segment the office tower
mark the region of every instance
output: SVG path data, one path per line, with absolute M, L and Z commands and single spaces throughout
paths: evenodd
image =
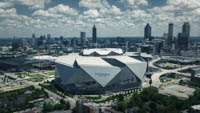
M 190 26 L 189 22 L 184 22 L 182 30 L 182 32 L 187 34 L 188 36 L 188 40 L 190 36 Z
M 62 44 L 64 40 L 64 38 L 65 37 L 61 36 L 60 35 L 59 40 Z
M 179 50 L 187 50 L 188 49 L 188 45 L 190 34 L 190 26 L 189 22 L 184 22 L 182 29 L 182 33 L 179 33 L 178 36 L 178 44 Z
M 35 34 L 32 34 L 32 37 L 33 39 L 36 38 Z
M 169 48 L 172 48 L 173 34 L 173 24 L 171 23 L 169 23 L 168 34 L 168 44 Z
M 47 40 L 50 41 L 51 39 L 51 34 L 47 34 Z
M 81 37 L 81 44 L 82 50 L 84 48 L 85 44 L 86 33 L 84 32 L 82 32 L 80 33 Z
M 187 50 L 188 48 L 188 34 L 184 32 L 183 33 L 179 33 L 178 36 L 178 46 L 179 50 Z
M 164 33 L 163 35 L 164 41 L 165 39 L 164 44 L 164 48 L 168 48 L 168 33 Z
M 32 45 L 35 46 L 36 46 L 36 38 L 35 34 L 32 34 Z
M 125 44 L 125 39 L 122 37 L 117 37 L 116 40 L 119 46 L 123 46 L 121 45 Z
M 96 28 L 94 24 L 92 32 L 92 41 L 93 43 L 97 43 L 97 37 Z
M 50 44 L 51 40 L 51 34 L 47 34 L 47 43 Z
M 71 39 L 71 46 L 76 46 L 78 43 L 78 39 L 75 37 Z
M 150 23 L 148 23 L 145 28 L 144 31 L 144 40 L 148 40 L 151 41 L 152 40 L 151 33 L 151 26 L 148 24 Z

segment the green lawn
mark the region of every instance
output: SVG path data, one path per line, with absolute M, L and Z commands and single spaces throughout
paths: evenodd
M 167 69 L 176 69 L 177 67 L 172 66 L 168 65 L 168 66 L 162 68 Z
M 164 67 L 161 67 L 160 64 L 164 64 L 168 62 L 164 60 L 160 60 L 156 62 L 153 64 L 153 65 L 160 68 L 170 70 L 171 69 L 175 69 L 179 67 L 177 67 L 172 65 L 168 65 Z
M 35 74 L 30 74 L 27 76 L 34 77 L 44 77 L 44 75 L 37 73 Z
M 184 69 L 186 70 L 181 70 L 178 72 L 185 73 L 191 73 L 191 70 L 189 69 Z
M 55 71 L 51 71 L 53 72 L 47 72 L 47 75 L 52 76 L 50 75 L 55 75 Z
M 171 81 L 173 79 L 179 79 L 180 77 L 174 73 L 169 73 L 171 74 L 166 75 L 168 74 L 162 75 L 160 77 L 160 81 L 162 82 Z

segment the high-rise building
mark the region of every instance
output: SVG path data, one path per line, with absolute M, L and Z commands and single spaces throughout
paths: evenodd
M 188 48 L 188 34 L 184 32 L 185 33 L 179 33 L 178 36 L 178 46 L 179 50 L 187 50 Z
M 189 22 L 184 22 L 182 30 L 182 32 L 187 34 L 189 39 L 190 35 L 190 26 Z
M 84 48 L 85 44 L 86 33 L 84 32 L 82 32 L 80 33 L 81 37 L 81 47 Z
M 164 41 L 165 39 L 164 44 L 164 48 L 168 48 L 168 33 L 164 33 L 163 35 Z
M 35 46 L 36 46 L 36 38 L 35 34 L 32 34 L 32 45 Z
M 125 39 L 122 37 L 117 37 L 116 40 L 119 46 L 121 46 L 125 44 Z
M 94 24 L 92 32 L 92 41 L 93 43 L 97 43 L 97 37 L 96 28 Z
M 78 39 L 75 37 L 71 39 L 71 46 L 76 46 L 78 43 Z
M 190 26 L 189 22 L 184 22 L 182 29 L 182 33 L 179 33 L 178 36 L 178 44 L 179 50 L 187 50 L 188 49 L 188 45 L 190 34 Z
M 47 34 L 47 40 L 50 40 L 51 38 L 51 34 Z
M 47 34 L 47 43 L 50 44 L 51 40 L 51 34 Z
M 64 37 L 62 36 L 60 36 L 59 39 L 61 43 L 64 41 Z
M 149 41 L 152 40 L 151 33 L 151 27 L 148 22 L 144 30 L 144 40 L 147 40 L 148 38 Z
M 169 23 L 168 34 L 168 45 L 170 49 L 172 47 L 173 35 L 173 23 Z

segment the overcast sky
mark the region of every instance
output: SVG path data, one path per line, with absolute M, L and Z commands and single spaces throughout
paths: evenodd
M 168 32 L 168 23 L 170 22 L 174 23 L 174 36 L 177 36 L 177 32 L 181 32 L 182 24 L 186 21 L 190 22 L 191 28 L 191 36 L 200 36 L 200 0 L 0 0 L 0 37 L 30 37 L 34 33 L 38 37 L 41 35 L 51 34 L 54 37 L 62 36 L 66 37 L 70 37 L 79 36 L 81 31 L 85 31 L 87 36 L 87 37 L 91 37 L 92 28 L 93 24 L 96 24 L 97 30 L 97 35 L 101 37 L 132 36 L 144 36 L 144 27 L 146 23 L 150 23 L 152 30 L 152 35 L 157 36 L 162 36 L 164 32 Z

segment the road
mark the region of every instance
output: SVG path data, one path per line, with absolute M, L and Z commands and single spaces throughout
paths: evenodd
M 183 73 L 177 72 L 184 69 L 186 69 L 195 67 L 198 65 L 189 65 L 185 66 L 181 68 L 174 69 L 168 70 L 160 68 L 159 67 L 160 71 L 162 72 L 157 72 L 153 74 L 152 75 L 151 77 L 152 81 L 152 85 L 155 87 L 159 87 L 161 85 L 160 78 L 161 75 L 169 73 L 175 73 L 182 74 L 186 76 L 190 76 L 190 75 Z M 162 58 L 158 58 L 149 62 L 149 66 L 156 68 L 159 68 L 157 67 L 152 64 L 155 63 L 155 62 L 160 60 Z

